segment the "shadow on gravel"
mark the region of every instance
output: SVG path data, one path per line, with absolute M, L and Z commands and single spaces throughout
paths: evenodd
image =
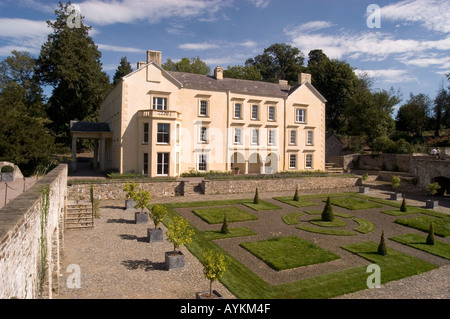
M 147 259 L 143 259 L 145 260 L 126 260 L 121 263 L 124 266 L 129 270 L 133 270 L 142 269 L 145 271 L 160 270 L 166 270 L 166 267 L 164 262 L 153 262 Z
M 137 240 L 139 242 L 148 242 L 148 237 L 139 237 L 135 235 L 121 234 L 123 235 L 119 235 L 122 239 L 129 240 Z
M 108 218 L 107 223 L 119 223 L 130 224 L 134 224 L 136 223 L 135 220 L 129 220 L 121 218 L 119 219 L 109 219 Z

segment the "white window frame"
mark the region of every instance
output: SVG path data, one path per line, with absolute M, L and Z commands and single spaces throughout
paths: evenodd
M 272 105 L 268 106 L 268 121 L 276 121 L 276 107 Z M 273 110 L 272 115 L 271 117 L 271 110 Z
M 295 112 L 295 119 L 296 123 L 306 123 L 306 109 L 298 108 L 297 108 Z M 300 115 L 301 113 L 301 117 Z
M 251 107 L 251 120 L 258 120 L 259 118 L 259 105 L 255 104 L 252 104 Z
M 313 154 L 305 154 L 305 168 L 308 169 L 313 169 Z M 309 164 L 307 163 L 310 162 Z
M 207 170 L 207 164 L 208 166 L 207 159 L 207 154 L 201 153 L 203 154 L 198 154 L 198 157 L 197 170 L 202 172 L 206 172 Z M 203 170 L 203 166 L 204 164 L 204 168 Z M 202 164 L 202 168 L 201 166 Z
M 147 145 L 149 142 L 149 123 L 143 123 L 143 134 L 142 138 L 143 138 L 142 144 L 143 144 Z
M 234 106 L 234 118 L 237 119 L 242 119 L 242 103 L 235 103 Z
M 289 144 L 292 145 L 297 145 L 297 131 L 295 130 L 290 130 L 290 135 Z M 292 141 L 294 138 L 294 142 Z
M 274 129 L 269 129 L 268 132 L 268 145 L 272 146 L 276 145 L 276 130 Z
M 200 100 L 199 105 L 199 116 L 202 117 L 208 117 L 209 115 L 209 101 L 207 100 Z M 204 114 L 203 112 L 204 109 Z
M 306 141 L 306 145 L 310 146 L 314 145 L 314 131 L 312 130 L 308 130 L 306 135 L 307 140 Z
M 199 129 L 199 143 L 203 143 L 204 144 L 208 143 L 208 127 L 204 126 L 200 126 Z
M 252 129 L 251 134 L 251 145 L 259 145 L 259 130 L 257 129 Z M 256 143 L 255 141 L 256 138 Z
M 144 176 L 148 176 L 149 168 L 149 153 L 144 152 L 142 158 L 143 162 L 142 163 L 142 175 Z
M 289 154 L 289 169 L 297 169 L 297 156 L 298 158 L 297 154 Z M 294 166 L 292 166 L 292 164 L 294 161 Z
M 168 109 L 168 98 L 166 97 L 154 96 L 152 102 L 152 109 L 156 110 L 167 111 Z M 162 103 L 158 103 L 160 99 Z
M 167 176 L 169 175 L 170 167 L 170 153 L 166 152 L 159 152 L 155 155 L 157 155 L 157 175 L 162 176 Z M 160 173 L 158 172 L 160 164 L 161 166 L 162 164 L 162 172 Z M 159 162 L 159 158 L 161 153 L 161 156 L 162 162 Z M 167 171 L 164 169 L 167 164 Z
M 234 130 L 234 134 L 233 138 L 234 144 L 239 145 L 243 144 L 242 143 L 242 128 L 235 128 Z M 237 138 L 238 136 L 238 140 Z
M 170 144 L 170 130 L 171 128 L 170 123 L 157 123 L 157 144 L 168 145 Z M 167 125 L 169 128 L 167 133 L 165 132 L 160 132 L 159 129 L 159 125 Z M 168 136 L 167 140 L 169 140 L 166 142 L 160 142 L 159 139 L 159 135 L 162 134 L 163 134 Z

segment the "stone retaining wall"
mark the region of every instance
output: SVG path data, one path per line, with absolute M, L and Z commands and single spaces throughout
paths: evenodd
M 360 178 L 356 177 L 304 177 L 302 178 L 294 178 L 266 180 L 260 180 L 256 179 L 252 180 L 219 180 L 203 181 L 203 188 L 206 195 L 240 193 L 245 193 L 254 192 L 257 186 L 259 191 L 264 192 L 293 191 L 297 186 L 299 190 L 307 189 L 312 190 L 342 188 L 346 188 L 356 186 L 360 184 Z
M 23 299 L 52 298 L 52 294 L 58 292 L 59 284 L 59 254 L 64 241 L 64 205 L 67 194 L 67 165 L 60 165 L 38 181 L 29 189 L 0 209 L 0 299 L 18 298 Z

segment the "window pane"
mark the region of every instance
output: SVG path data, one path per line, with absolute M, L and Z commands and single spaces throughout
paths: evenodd
M 295 130 L 291 130 L 290 133 L 290 144 L 291 144 L 295 145 L 296 143 L 296 132 Z
M 308 145 L 312 145 L 313 143 L 313 131 L 308 131 L 307 134 L 307 143 Z
M 155 97 L 153 99 L 153 109 L 162 110 L 167 110 L 167 98 Z
M 268 144 L 271 145 L 275 145 L 275 130 L 269 130 L 268 140 Z
M 276 120 L 275 119 L 275 107 L 271 106 L 272 107 L 269 107 L 268 119 L 272 121 Z
M 306 157 L 306 162 L 305 164 L 306 168 L 312 168 L 312 154 L 307 154 Z
M 255 129 L 253 130 L 252 131 L 252 144 L 258 144 L 259 137 L 258 134 L 259 136 L 259 131 Z
M 170 124 L 162 123 L 158 123 L 157 142 L 158 143 L 160 143 L 169 144 L 170 138 Z
M 208 102 L 204 100 L 203 99 L 200 103 L 200 112 L 199 112 L 201 116 L 207 116 L 207 108 Z
M 241 104 L 237 103 L 235 105 L 235 113 L 234 117 L 237 118 L 241 118 Z
M 296 122 L 305 122 L 305 110 L 303 109 L 297 109 L 296 112 Z
M 143 156 L 143 175 L 148 176 L 148 153 L 144 153 Z
M 205 154 L 201 154 L 200 156 L 199 154 L 198 170 L 201 171 L 206 171 L 206 166 L 207 156 Z
M 234 142 L 237 144 L 241 144 L 241 129 L 235 129 L 234 132 Z
M 252 113 L 251 118 L 254 119 L 258 119 L 258 105 L 252 105 Z
M 168 175 L 169 171 L 169 157 L 170 153 L 157 153 L 157 174 L 160 175 Z
M 148 136 L 149 138 L 149 123 L 144 123 L 143 126 L 143 143 L 148 143 L 149 141 Z
M 289 167 L 292 168 L 296 168 L 297 156 L 293 154 L 291 154 L 289 160 Z
M 207 128 L 205 127 L 201 127 L 200 130 L 200 142 L 207 142 Z

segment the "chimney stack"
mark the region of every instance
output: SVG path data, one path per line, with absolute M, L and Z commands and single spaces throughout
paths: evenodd
M 138 62 L 137 63 L 137 69 L 139 69 L 143 67 L 146 63 L 147 62 L 140 61 Z
M 298 81 L 300 85 L 304 84 L 305 82 L 309 82 L 311 85 L 311 74 L 307 73 L 300 73 L 299 76 L 299 81 Z
M 218 80 L 223 80 L 223 68 L 219 66 L 215 68 L 214 73 L 214 77 Z
M 162 55 L 160 51 L 147 50 L 147 63 L 149 63 L 153 61 L 160 66 L 161 66 L 161 57 Z

